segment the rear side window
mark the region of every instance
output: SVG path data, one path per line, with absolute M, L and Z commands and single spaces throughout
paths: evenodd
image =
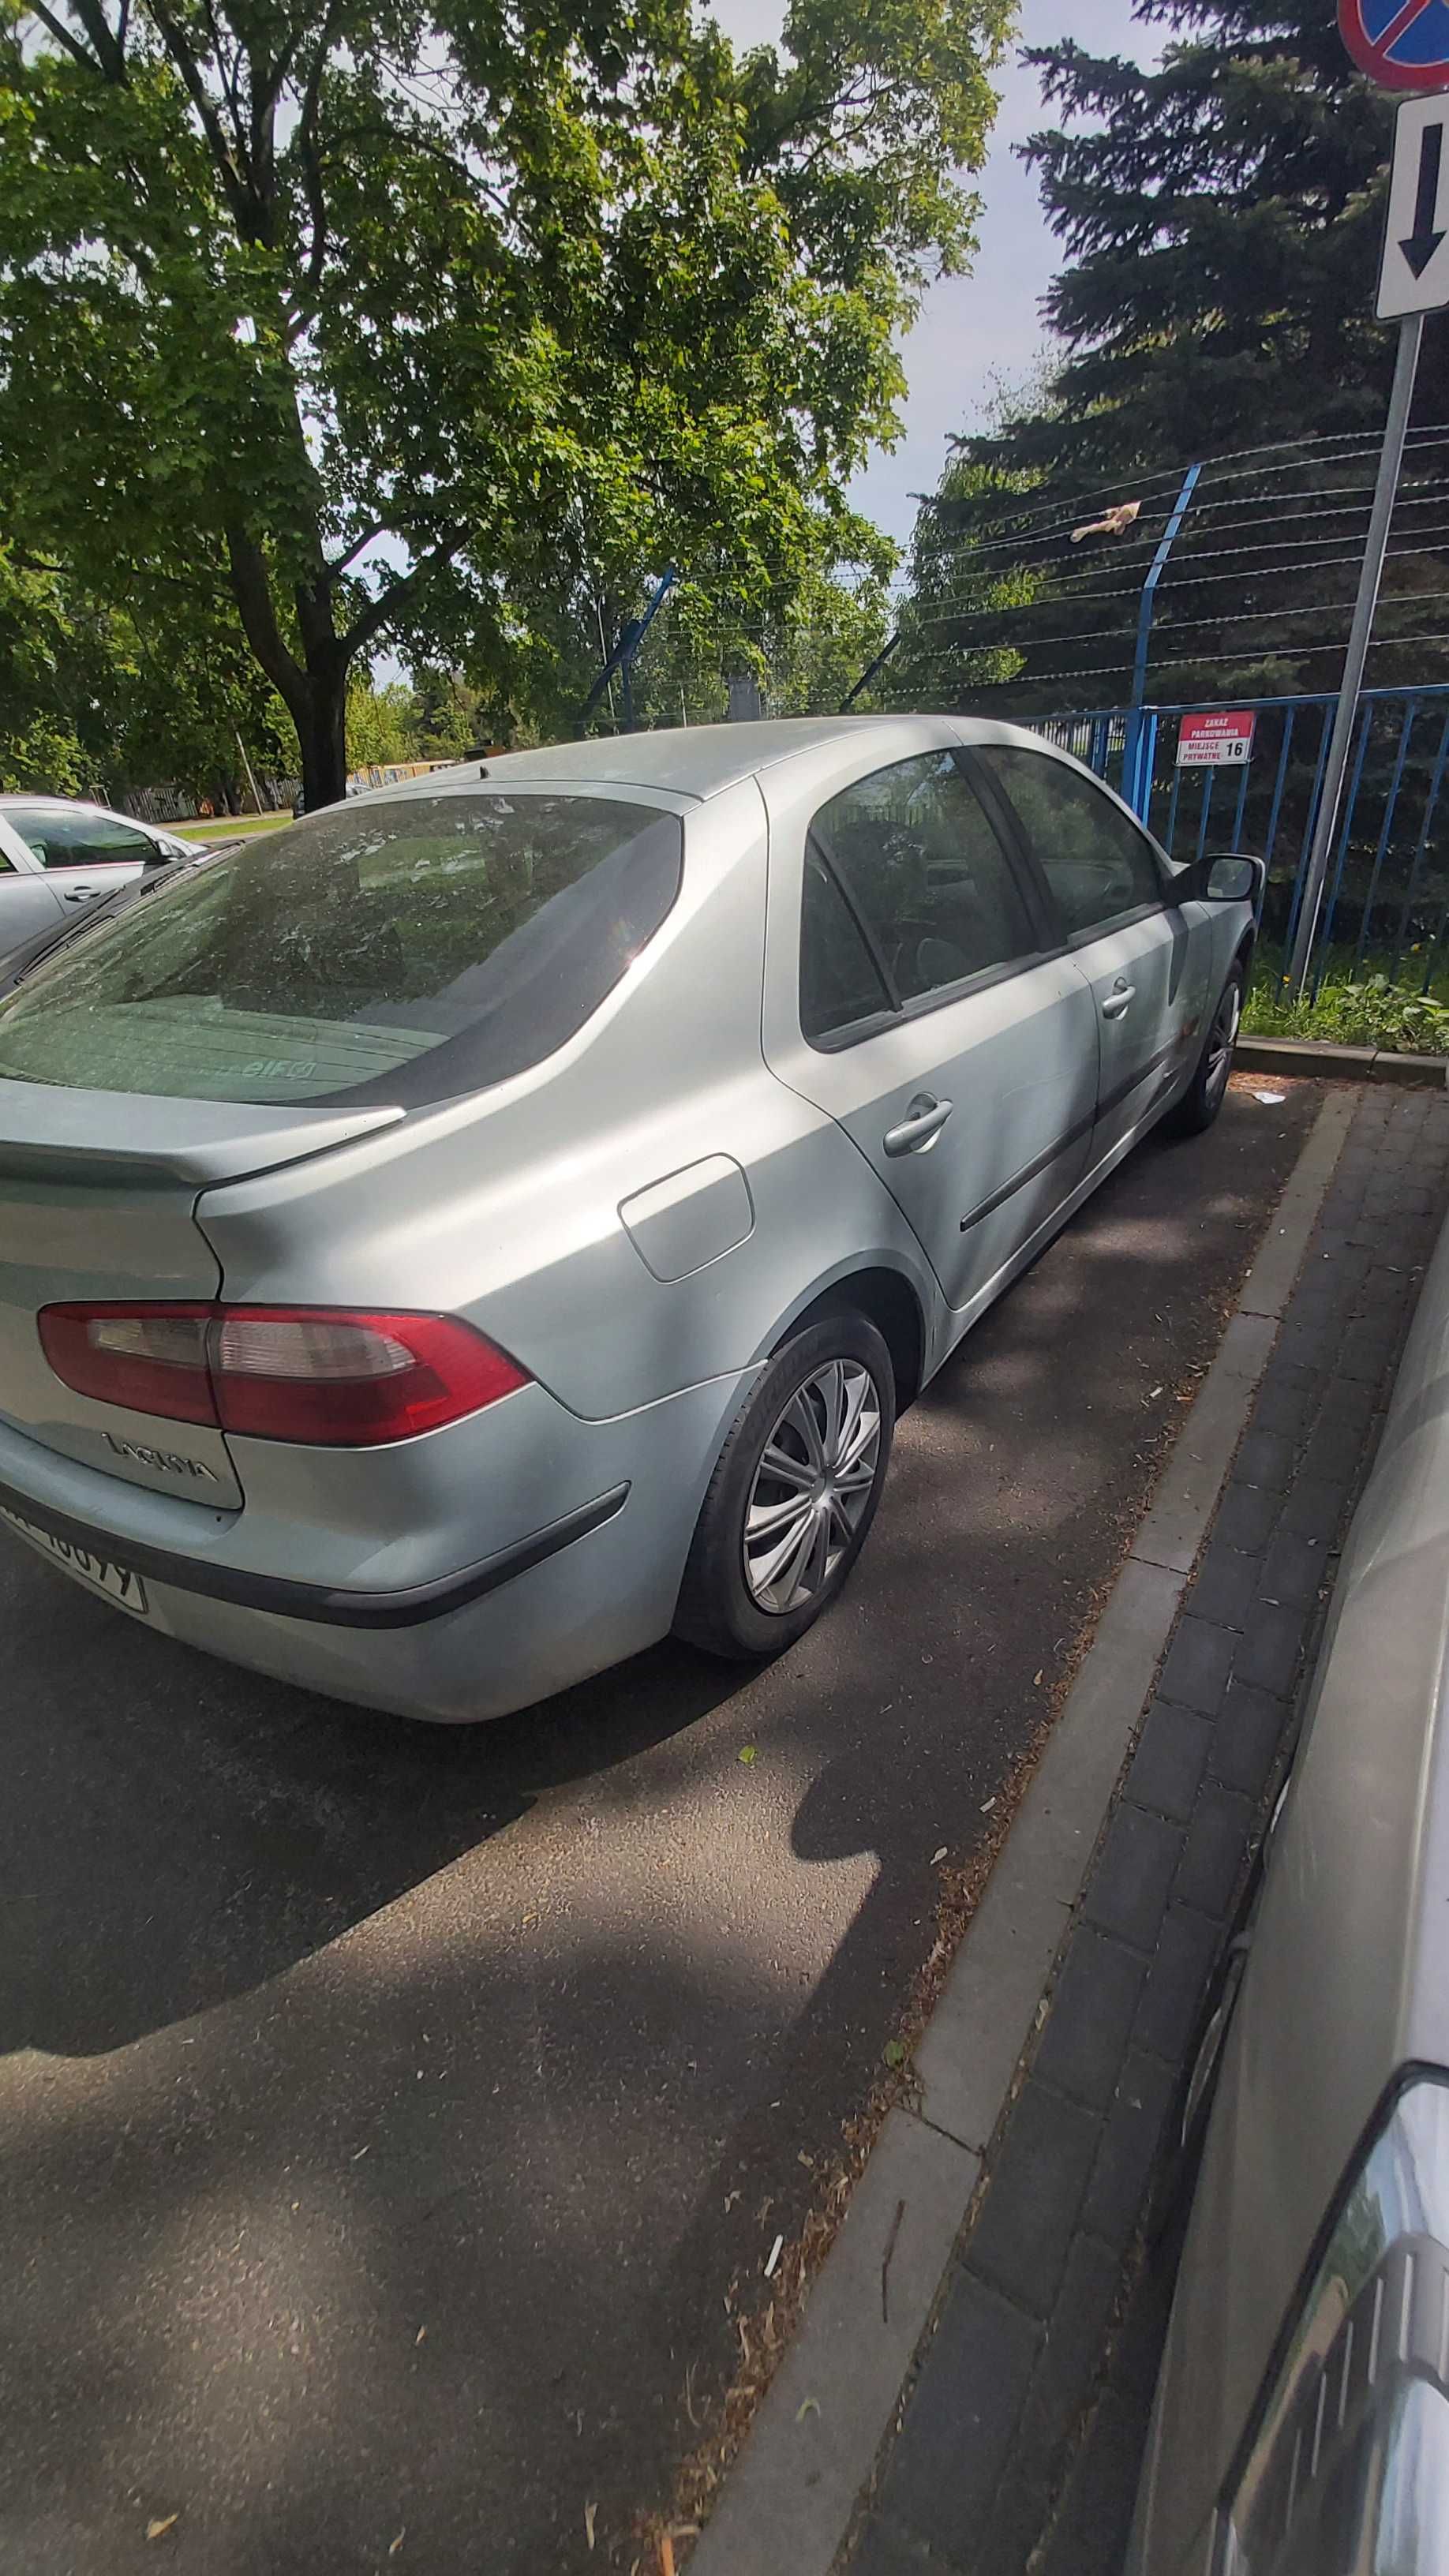
M 811 842 L 848 897 L 876 948 L 896 1006 L 924 1000 L 980 973 L 1035 954 L 1040 946 L 1011 864 L 966 778 L 949 753 L 926 755 L 877 771 L 831 800 L 814 819 Z
M 971 755 L 993 776 L 1015 810 L 1053 895 L 1069 938 L 1093 934 L 1133 911 L 1165 901 L 1164 885 L 1148 840 L 1126 814 L 1091 779 L 1043 754 L 1009 747 L 982 746 Z
M 486 1086 L 538 1063 L 583 1025 L 665 918 L 681 886 L 683 838 L 678 816 L 609 798 L 492 793 L 415 799 L 359 810 L 339 806 L 191 871 L 75 940 L 0 1003 L 0 1076 L 99 1090 L 294 1104 L 320 1099 L 423 1102 Z
M 815 843 L 806 849 L 800 956 L 800 1009 L 802 1032 L 810 1040 L 827 1040 L 880 1013 L 892 1011 L 894 1005 L 857 923 Z
M 79 815 L 45 809 L 7 809 L 6 819 L 46 869 L 143 864 L 155 847 L 146 835 L 104 815 Z

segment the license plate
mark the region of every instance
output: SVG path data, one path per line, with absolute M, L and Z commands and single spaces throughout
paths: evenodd
M 0 1519 L 41 1552 L 100 1595 L 143 1618 L 148 1614 L 147 1596 L 141 1578 L 130 1569 L 55 1535 L 10 1510 L 0 1506 Z

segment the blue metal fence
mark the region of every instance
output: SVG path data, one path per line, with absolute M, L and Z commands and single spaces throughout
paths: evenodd
M 1443 795 L 1449 747 L 1448 684 L 1411 689 L 1373 689 L 1363 693 L 1312 973 L 1315 994 L 1329 965 L 1361 976 L 1382 973 L 1426 992 L 1438 981 L 1449 985 L 1449 802 Z M 1181 717 L 1208 710 L 1205 702 L 1069 713 L 1039 722 L 1037 729 L 1118 785 L 1174 857 L 1231 849 L 1252 850 L 1269 865 L 1263 920 L 1266 951 L 1291 949 L 1337 699 L 1327 693 L 1234 701 L 1257 718 L 1252 760 L 1243 766 L 1197 770 L 1176 765 Z

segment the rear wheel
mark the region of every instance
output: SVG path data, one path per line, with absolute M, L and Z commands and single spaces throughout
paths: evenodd
M 1241 964 L 1235 964 L 1218 1000 L 1189 1090 L 1171 1113 L 1167 1122 L 1171 1132 L 1188 1135 L 1204 1132 L 1215 1121 L 1226 1095 L 1241 1018 L 1244 992 L 1244 973 Z
M 810 1325 L 777 1354 L 745 1402 L 728 1436 L 701 1512 L 679 1596 L 675 1632 L 712 1652 L 738 1659 L 765 1657 L 783 1650 L 807 1630 L 845 1583 L 872 1523 L 885 1475 L 895 1421 L 894 1375 L 886 1343 L 873 1324 L 853 1310 Z

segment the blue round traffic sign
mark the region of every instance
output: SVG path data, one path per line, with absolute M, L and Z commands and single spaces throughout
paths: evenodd
M 1449 87 L 1449 0 L 1338 0 L 1339 31 L 1355 64 L 1380 86 L 1394 90 L 1427 92 Z

